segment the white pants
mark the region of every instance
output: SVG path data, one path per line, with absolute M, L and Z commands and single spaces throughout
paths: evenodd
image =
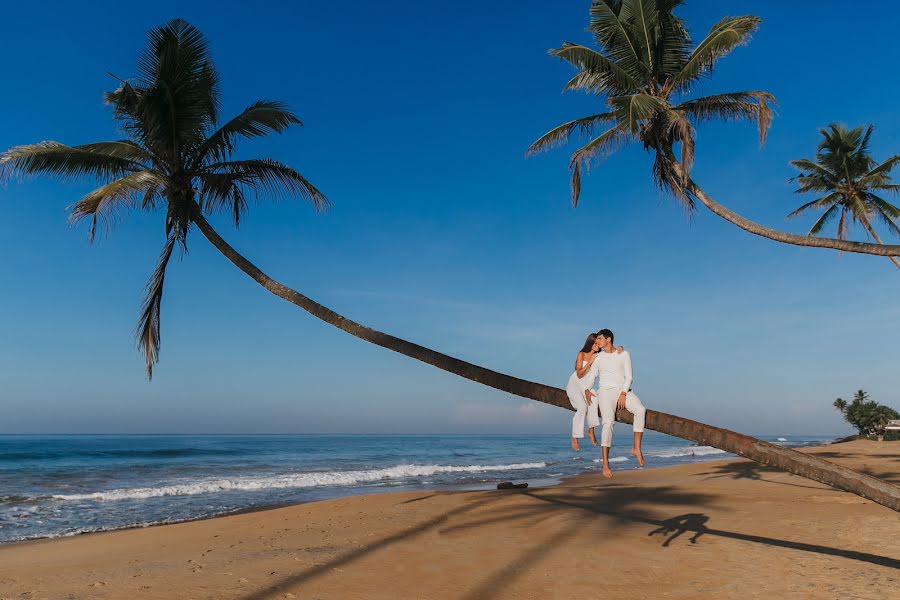
M 572 438 L 584 438 L 584 428 L 585 418 L 589 411 L 584 395 L 584 391 L 580 384 L 577 380 L 570 380 L 566 390 L 570 403 L 576 411 L 572 421 Z M 596 409 L 596 400 L 592 404 L 594 409 Z
M 602 421 L 601 447 L 611 447 L 617 400 L 620 394 L 620 388 L 600 388 L 598 396 L 595 400 L 598 405 Z M 633 432 L 643 432 L 645 421 L 645 409 L 637 395 L 629 391 L 626 396 L 625 408 L 634 415 L 633 422 Z

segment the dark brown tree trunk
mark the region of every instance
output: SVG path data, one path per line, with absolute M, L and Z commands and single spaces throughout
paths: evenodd
M 356 337 L 476 382 L 522 397 L 572 410 L 564 390 L 514 377 L 484 368 L 359 324 L 340 315 L 300 293 L 270 278 L 223 240 L 202 215 L 195 213 L 194 222 L 209 241 L 236 266 L 271 293 L 298 306 L 320 319 Z M 647 410 L 646 428 L 731 452 L 758 462 L 856 494 L 900 512 L 900 487 L 830 462 L 758 440 L 749 436 L 660 412 Z M 618 411 L 617 420 L 631 423 L 631 415 L 626 411 Z

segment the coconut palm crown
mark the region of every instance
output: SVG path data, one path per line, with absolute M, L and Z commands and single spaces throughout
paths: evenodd
M 788 218 L 793 218 L 814 210 L 824 211 L 812 225 L 808 235 L 819 235 L 827 225 L 837 218 L 836 235 L 837 239 L 846 239 L 850 225 L 856 223 L 862 226 L 874 241 L 881 244 L 881 240 L 873 225 L 873 221 L 880 221 L 893 235 L 900 236 L 900 228 L 895 221 L 900 215 L 900 209 L 880 195 L 896 195 L 900 190 L 900 185 L 893 183 L 890 173 L 900 162 L 900 155 L 894 155 L 879 164 L 870 154 L 869 145 L 874 127 L 870 125 L 850 129 L 841 124 L 832 124 L 820 131 L 822 138 L 814 158 L 789 161 L 801 174 L 790 180 L 799 184 L 796 194 L 814 193 L 821 196 L 805 204 L 788 214 Z M 891 257 L 899 268 L 900 262 Z
M 160 343 L 160 311 L 166 269 L 176 244 L 184 250 L 195 217 L 226 210 L 237 227 L 250 199 L 259 194 L 271 198 L 282 194 L 309 200 L 318 211 L 328 206 L 326 197 L 293 168 L 269 158 L 233 160 L 238 141 L 280 132 L 302 122 L 281 102 L 258 100 L 232 119 L 222 122 L 219 115 L 220 83 L 206 40 L 199 30 L 182 20 L 174 20 L 150 32 L 148 45 L 139 58 L 137 78 L 121 81 L 119 87 L 105 96 L 124 132 L 126 139 L 71 146 L 52 141 L 14 147 L 0 157 L 0 167 L 8 174 L 47 174 L 64 178 L 94 177 L 104 183 L 72 205 L 70 218 L 75 222 L 90 221 L 89 236 L 92 241 L 99 225 L 109 224 L 111 216 L 124 210 L 165 210 L 165 242 L 159 261 L 148 283 L 136 334 L 138 346 L 145 356 L 148 377 L 158 359 Z
M 588 29 L 593 35 L 599 50 L 568 42 L 549 52 L 577 67 L 578 71 L 563 90 L 579 90 L 606 96 L 607 111 L 567 122 L 549 131 L 532 144 L 526 154 L 531 155 L 565 143 L 574 132 L 590 139 L 572 154 L 570 164 L 572 203 L 577 205 L 581 190 L 581 172 L 630 141 L 640 141 L 655 157 L 653 172 L 656 184 L 671 193 L 691 211 L 695 203 L 685 189 L 694 159 L 697 123 L 716 119 L 757 122 L 760 142 L 764 142 L 771 123 L 774 96 L 768 92 L 755 90 L 726 93 L 685 99 L 694 84 L 711 74 L 717 61 L 745 42 L 762 21 L 754 16 L 725 17 L 713 26 L 705 38 L 695 47 L 682 19 L 672 13 L 683 0 L 593 0 Z M 675 163 L 675 145 L 680 145 L 680 170 Z

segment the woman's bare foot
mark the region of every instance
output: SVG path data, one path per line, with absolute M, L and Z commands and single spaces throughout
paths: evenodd
M 603 468 L 602 472 L 604 477 L 607 478 L 612 478 L 613 474 L 612 470 L 607 466 L 609 465 L 604 465 Z
M 641 450 L 639 449 L 633 449 L 631 452 L 632 455 L 635 456 L 640 466 L 643 467 L 645 466 L 645 461 Z
M 598 443 L 595 436 L 593 427 L 592 427 L 588 429 L 588 437 L 589 437 L 592 444 L 592 445 L 596 447 Z
M 579 444 L 578 439 L 573 437 L 572 440 L 572 446 L 573 450 L 577 452 L 581 450 Z

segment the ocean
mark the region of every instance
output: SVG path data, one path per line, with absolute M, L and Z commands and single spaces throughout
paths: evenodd
M 573 452 L 565 435 L 522 435 L 0 435 L 0 543 L 190 520 L 267 507 L 345 496 L 400 490 L 466 488 L 491 488 L 501 481 L 528 482 L 532 485 L 547 485 L 573 475 L 599 469 L 600 453 L 585 439 L 580 453 Z M 731 454 L 649 431 L 643 441 L 648 468 L 727 458 Z M 628 455 L 631 433 L 624 428 L 615 435 L 611 461 L 614 469 L 637 469 L 636 461 Z M 817 445 L 831 441 L 831 437 L 763 436 L 765 440 L 789 446 Z

